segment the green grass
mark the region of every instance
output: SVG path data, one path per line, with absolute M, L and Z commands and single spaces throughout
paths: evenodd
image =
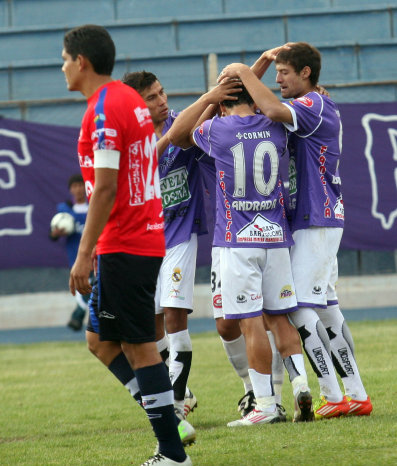
M 84 343 L 42 343 L 26 345 L 0 345 L 0 465 L 139 465 L 152 454 L 156 442 L 145 414 L 121 385 L 86 349 Z M 197 430 L 197 443 L 188 449 L 194 465 L 320 465 L 333 463 L 337 465 L 397 465 L 397 320 L 351 323 L 361 375 L 375 407 L 371 417 L 343 418 L 304 424 L 287 423 L 234 429 L 226 428 L 226 423 L 237 418 L 236 402 L 243 395 L 243 386 L 229 365 L 219 339 L 214 333 L 192 335 L 194 354 L 189 385 L 198 398 L 199 407 L 188 418 Z M 293 403 L 290 385 L 286 375 L 283 390 L 283 403 L 291 417 Z M 313 395 L 318 395 L 318 384 L 307 365 Z

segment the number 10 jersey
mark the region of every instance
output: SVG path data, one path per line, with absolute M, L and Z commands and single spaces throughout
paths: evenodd
M 196 144 L 211 157 L 215 158 L 216 176 L 216 221 L 213 246 L 244 248 L 249 247 L 257 247 L 272 248 L 289 247 L 293 242 L 287 221 L 284 206 L 284 189 L 279 170 L 279 160 L 286 150 L 287 138 L 286 131 L 282 124 L 273 122 L 262 114 L 243 116 L 233 115 L 221 118 L 217 117 L 206 121 L 194 131 L 193 137 Z

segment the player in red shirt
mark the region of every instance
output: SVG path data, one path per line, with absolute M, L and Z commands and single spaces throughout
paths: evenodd
M 63 70 L 69 91 L 80 91 L 87 99 L 88 105 L 83 120 L 78 144 L 79 160 L 89 202 L 87 218 L 76 260 L 71 270 L 69 284 L 72 295 L 77 291 L 83 294 L 90 292 L 89 276 L 95 247 L 98 260 L 98 303 L 99 339 L 120 347 L 135 373 L 145 408 L 159 443 L 159 453 L 143 464 L 191 465 L 191 459 L 185 454 L 178 432 L 173 406 L 173 393 L 167 371 L 155 345 L 154 297 L 158 272 L 165 252 L 161 199 L 157 164 L 156 139 L 149 112 L 140 96 L 132 89 L 111 77 L 115 58 L 115 46 L 108 32 L 102 26 L 84 25 L 73 29 L 65 34 L 62 55 L 64 61 Z

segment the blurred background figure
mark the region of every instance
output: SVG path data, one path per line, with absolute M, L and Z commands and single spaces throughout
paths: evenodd
M 51 223 L 50 234 L 50 239 L 55 241 L 62 237 L 66 237 L 65 244 L 70 269 L 75 261 L 79 244 L 86 219 L 88 208 L 88 204 L 86 198 L 84 181 L 80 174 L 74 174 L 69 178 L 68 185 L 70 195 L 70 199 L 57 204 L 57 214 L 62 213 L 68 213 L 73 219 L 72 227 L 70 228 L 70 222 L 66 221 L 68 217 L 54 216 Z M 72 313 L 69 321 L 67 325 L 73 330 L 78 331 L 82 329 L 83 323 L 88 307 L 89 294 L 85 295 L 76 292 L 76 307 Z

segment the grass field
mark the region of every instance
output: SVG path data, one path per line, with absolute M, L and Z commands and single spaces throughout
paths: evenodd
M 152 454 L 156 442 L 144 413 L 118 381 L 87 351 L 83 343 L 42 343 L 26 345 L 0 345 L 0 465 L 139 465 Z M 188 449 L 194 465 L 321 465 L 325 464 L 346 465 L 397 465 L 397 319 L 388 321 L 356 322 L 350 324 L 355 341 L 357 358 L 365 386 L 373 401 L 374 411 L 370 417 L 351 417 L 304 424 L 280 424 L 231 429 L 226 427 L 226 423 L 237 418 L 236 402 L 243 395 L 243 386 L 229 365 L 218 337 L 213 333 L 193 335 L 193 364 L 189 385 L 198 398 L 199 407 L 188 418 L 197 430 L 197 443 Z M 291 418 L 293 403 L 290 384 L 286 375 L 283 391 L 283 403 Z M 318 395 L 318 384 L 308 367 L 313 395 Z

